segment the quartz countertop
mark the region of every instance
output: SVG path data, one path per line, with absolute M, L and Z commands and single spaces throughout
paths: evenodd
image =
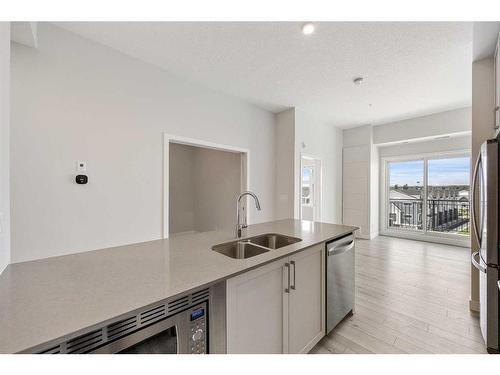
M 234 240 L 234 232 L 217 231 L 175 236 L 168 239 L 151 241 L 9 265 L 0 276 L 0 353 L 12 353 L 19 352 L 78 331 L 164 299 L 183 294 L 200 287 L 207 286 L 316 244 L 340 237 L 355 231 L 356 227 L 288 219 L 249 226 L 244 233 L 244 237 L 267 233 L 276 233 L 302 238 L 300 242 L 247 259 L 233 259 L 211 250 L 212 245 Z

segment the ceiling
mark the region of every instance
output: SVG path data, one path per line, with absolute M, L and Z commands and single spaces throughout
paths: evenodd
M 477 61 L 485 58 L 492 57 L 494 54 L 500 29 L 500 22 L 474 22 L 473 29 L 473 61 Z
M 374 125 L 469 106 L 471 101 L 472 23 L 456 22 L 390 22 L 384 23 L 362 22 L 316 22 L 316 32 L 308 36 L 301 34 L 301 23 L 293 22 L 74 22 L 68 23 L 60 22 L 56 25 L 160 67 L 176 75 L 228 94 L 242 98 L 274 112 L 278 112 L 293 106 L 315 115 L 336 126 L 344 128 L 370 124 Z M 365 79 L 360 86 L 353 85 L 352 79 L 360 75 Z

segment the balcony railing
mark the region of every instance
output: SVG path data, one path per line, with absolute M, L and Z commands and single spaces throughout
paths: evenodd
M 469 201 L 442 199 L 429 199 L 427 202 L 427 231 L 448 232 L 469 235 L 470 217 Z M 422 217 L 423 213 L 423 199 L 390 199 L 388 221 L 389 228 L 411 230 L 422 230 L 424 225 Z

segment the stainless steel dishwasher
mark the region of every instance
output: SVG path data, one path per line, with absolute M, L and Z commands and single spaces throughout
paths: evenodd
M 354 307 L 355 279 L 354 281 L 355 263 L 355 248 L 354 235 L 352 234 L 333 241 L 326 244 L 326 298 L 326 332 L 327 334 L 348 314 L 353 311 Z

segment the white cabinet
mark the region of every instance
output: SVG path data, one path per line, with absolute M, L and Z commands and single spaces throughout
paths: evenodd
M 229 279 L 226 285 L 226 309 L 227 353 L 306 353 L 323 337 L 325 330 L 325 304 L 324 299 L 325 283 L 324 243 L 309 248 L 295 254 Z
M 283 319 L 284 315 L 287 310 L 288 299 L 284 292 L 283 286 L 288 275 L 285 269 L 286 258 L 264 266 L 227 280 L 226 285 L 226 313 L 227 353 L 244 353 L 248 354 L 259 353 L 282 353 L 286 351 L 284 336 L 286 330 L 284 329 L 285 323 Z
M 497 45 L 494 58 L 495 76 L 495 129 L 500 129 L 500 34 L 497 40 Z
M 296 288 L 291 290 L 289 296 L 288 311 L 289 329 L 288 333 L 289 353 L 307 353 L 324 335 L 325 310 L 324 275 L 324 245 L 318 246 L 293 255 L 290 259 L 292 285 Z

